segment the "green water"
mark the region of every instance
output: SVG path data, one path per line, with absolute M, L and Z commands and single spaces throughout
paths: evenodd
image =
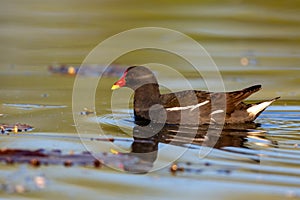
M 0 197 L 8 199 L 39 199 L 43 198 L 80 199 L 200 199 L 299 199 L 299 185 L 300 168 L 299 158 L 300 92 L 299 88 L 300 78 L 299 64 L 300 60 L 300 1 L 189 1 L 157 1 L 153 2 L 127 1 L 91 1 L 65 0 L 44 2 L 31 0 L 25 1 L 3 0 L 0 7 L 0 90 L 1 94 L 0 103 L 1 123 L 13 124 L 18 122 L 32 125 L 35 129 L 31 133 L 19 134 L 1 135 L 1 148 L 44 149 L 59 149 L 66 153 L 73 152 L 77 153 L 87 150 L 77 133 L 73 119 L 72 106 L 72 95 L 75 76 L 51 74 L 46 68 L 50 65 L 57 64 L 80 65 L 91 50 L 102 41 L 115 34 L 129 29 L 141 27 L 162 27 L 177 30 L 197 40 L 209 53 L 220 71 L 226 90 L 233 90 L 259 83 L 263 85 L 263 90 L 250 97 L 250 101 L 259 100 L 281 96 L 279 100 L 256 121 L 262 125 L 248 133 L 239 141 L 232 143 L 223 141 L 225 146 L 213 149 L 204 159 L 199 159 L 199 144 L 187 151 L 176 163 L 187 168 L 185 172 L 173 174 L 169 170 L 173 154 L 182 150 L 182 146 L 159 144 L 160 157 L 156 163 L 167 167 L 147 174 L 141 175 L 119 172 L 107 167 L 96 169 L 91 167 L 75 166 L 70 168 L 54 165 L 35 168 L 26 165 L 0 165 L 0 180 L 2 185 L 27 184 L 29 189 L 26 193 L 10 192 L 1 186 Z M 126 150 L 130 150 L 133 124 L 128 106 L 118 101 L 117 115 L 113 118 L 110 110 L 111 94 L 110 86 L 118 79 L 118 76 L 101 78 L 96 95 L 96 109 L 97 119 L 107 134 L 115 138 L 125 138 L 130 140 L 115 143 Z M 158 51 L 131 52 L 120 57 L 114 62 L 125 66 L 141 63 L 168 61 L 171 66 L 185 76 L 192 86 L 198 89 L 207 89 L 202 80 L 181 60 Z M 46 187 L 42 189 L 33 188 L 26 180 L 26 173 L 33 177 L 42 174 L 47 181 Z M 175 42 L 185 52 L 193 57 L 199 57 L 198 53 L 184 42 L 165 36 L 160 36 L 166 41 Z M 163 80 L 172 85 L 173 90 L 183 90 L 183 80 L 171 76 Z M 95 151 L 107 151 L 106 142 L 91 143 Z M 61 106 L 56 108 L 36 107 L 23 109 L 22 104 Z M 249 58 L 250 63 L 246 65 L 241 64 L 243 57 Z M 112 47 L 112 52 L 120 48 L 120 44 Z M 221 172 L 229 169 L 231 174 Z M 169 147 L 169 153 L 162 150 Z M 207 161 L 213 165 L 206 166 Z

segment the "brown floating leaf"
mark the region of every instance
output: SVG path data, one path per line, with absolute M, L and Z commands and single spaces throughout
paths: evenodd
M 33 130 L 33 127 L 29 125 L 25 124 L 18 123 L 16 124 L 0 124 L 0 131 L 2 134 L 7 133 L 13 132 L 11 133 L 25 132 Z
M 127 154 L 112 154 L 104 152 L 105 153 L 98 153 L 94 155 L 90 152 L 84 152 L 77 154 L 74 153 L 70 154 L 64 154 L 60 151 L 57 150 L 47 151 L 43 149 L 34 150 L 14 149 L 0 149 L 0 162 L 4 162 L 8 164 L 21 163 L 27 163 L 33 166 L 37 167 L 41 165 L 63 165 L 67 167 L 76 166 L 92 166 L 99 169 L 102 165 L 106 165 L 118 169 L 123 170 L 130 169 L 130 172 L 135 172 L 134 169 L 138 170 L 143 169 L 151 169 L 152 163 L 144 161 L 140 159 L 133 155 Z

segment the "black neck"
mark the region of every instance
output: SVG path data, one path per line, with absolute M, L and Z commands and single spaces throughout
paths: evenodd
M 159 86 L 160 85 L 151 83 L 152 84 L 146 84 L 140 87 L 135 90 L 134 99 L 134 113 L 136 120 L 143 119 L 149 119 L 149 110 L 151 107 L 152 106 L 156 104 L 160 104 L 160 97 Z

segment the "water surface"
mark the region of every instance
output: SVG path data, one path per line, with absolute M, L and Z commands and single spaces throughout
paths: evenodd
M 269 2 L 253 1 L 198 1 L 187 3 L 182 1 L 146 2 L 142 4 L 136 1 L 129 1 L 125 4 L 119 1 L 73 1 L 65 0 L 46 2 L 29 1 L 23 2 L 11 0 L 2 2 L 0 8 L 1 31 L 0 36 L 0 93 L 0 123 L 10 124 L 25 123 L 35 127 L 31 132 L 1 134 L 1 149 L 19 149 L 32 150 L 43 149 L 47 151 L 60 150 L 63 154 L 78 155 L 85 151 L 106 152 L 110 155 L 121 151 L 137 157 L 137 151 L 157 151 L 144 159 L 143 164 L 149 164 L 144 172 L 153 170 L 157 166 L 163 166 L 158 170 L 141 174 L 124 173 L 107 166 L 101 168 L 79 165 L 68 167 L 61 164 L 43 165 L 37 168 L 27 164 L 0 164 L 1 197 L 9 199 L 49 198 L 100 199 L 195 199 L 199 197 L 209 199 L 300 199 L 300 143 L 299 139 L 300 115 L 299 65 L 300 61 L 299 40 L 300 32 L 299 1 Z M 226 90 L 234 90 L 256 84 L 263 84 L 263 90 L 250 97 L 250 102 L 281 96 L 280 100 L 267 109 L 257 120 L 255 126 L 245 127 L 233 127 L 223 130 L 221 137 L 214 137 L 216 144 L 213 149 L 205 147 L 205 127 L 197 136 L 191 145 L 187 145 L 189 139 L 190 127 L 186 127 L 184 135 L 176 135 L 176 127 L 167 127 L 157 140 L 136 137 L 131 107 L 121 99 L 113 99 L 116 106 L 114 116 L 111 112 L 111 86 L 118 78 L 117 76 L 105 77 L 99 82 L 95 108 L 83 104 L 82 112 L 72 113 L 72 95 L 74 76 L 53 74 L 48 71 L 48 66 L 64 64 L 78 66 L 92 49 L 100 42 L 112 35 L 128 29 L 145 26 L 156 26 L 174 29 L 190 36 L 204 46 L 217 64 L 223 79 Z M 197 89 L 207 89 L 205 83 L 193 69 L 180 59 L 156 51 L 132 52 L 120 57 L 114 62 L 123 66 L 144 63 L 166 61 L 183 75 Z M 108 137 L 114 139 L 114 149 L 97 131 L 89 130 L 89 134 L 80 139 L 73 120 L 73 114 L 82 118 L 88 124 L 99 123 Z M 199 56 L 198 52 L 174 38 L 162 36 L 162 40 L 175 43 L 191 56 Z M 165 76 L 164 82 L 174 90 L 183 90 L 183 80 Z M 117 92 L 125 95 L 131 92 L 125 89 Z M 177 159 L 175 154 L 182 151 L 186 152 Z M 87 111 L 95 112 L 98 117 L 94 118 Z M 115 168 L 120 168 L 120 163 L 112 162 Z M 200 152 L 209 152 L 203 159 Z M 162 92 L 168 92 L 167 88 L 161 87 Z M 158 76 L 160 68 L 156 67 Z

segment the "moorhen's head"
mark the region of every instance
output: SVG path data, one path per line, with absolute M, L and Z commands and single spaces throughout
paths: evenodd
M 118 81 L 114 83 L 114 84 L 111 89 L 113 90 L 117 89 L 121 87 L 128 87 L 134 90 L 135 90 L 140 87 L 147 84 L 158 84 L 157 81 L 157 80 L 152 71 L 151 72 L 148 68 L 141 66 L 134 66 L 127 68 L 127 69 Z

